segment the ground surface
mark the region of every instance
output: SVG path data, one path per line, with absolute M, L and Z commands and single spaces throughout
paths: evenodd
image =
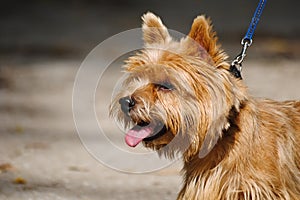
M 88 153 L 81 142 L 76 132 L 72 114 L 72 91 L 76 73 L 80 66 L 80 62 L 67 60 L 52 61 L 36 63 L 28 63 L 24 66 L 13 65 L 2 68 L 2 74 L 7 74 L 6 78 L 2 79 L 2 87 L 0 91 L 0 133 L 0 199 L 12 200 L 17 199 L 121 199 L 174 199 L 180 188 L 181 182 L 179 171 L 180 164 L 176 163 L 159 171 L 138 175 L 123 173 L 113 170 L 101 164 Z M 243 73 L 252 94 L 281 100 L 288 99 L 300 99 L 299 87 L 300 83 L 300 70 L 298 61 L 281 60 L 279 61 L 261 60 L 259 61 L 248 61 Z M 106 117 L 107 108 L 100 100 L 98 109 Z M 110 138 L 119 144 L 123 142 L 123 135 L 115 135 Z M 111 91 L 107 90 L 106 93 L 100 94 L 111 98 Z M 122 157 L 114 162 L 127 162 Z M 96 145 L 108 145 L 104 142 L 98 141 Z M 117 72 L 115 71 L 111 74 L 105 77 L 114 77 Z M 109 134 L 114 135 L 115 128 L 113 126 Z M 104 84 L 112 85 L 113 78 Z M 106 121 L 105 117 L 100 117 L 99 120 Z M 137 168 L 144 165 L 140 162 Z M 105 130 L 110 130 L 108 126 Z M 135 171 L 134 166 L 131 170 Z

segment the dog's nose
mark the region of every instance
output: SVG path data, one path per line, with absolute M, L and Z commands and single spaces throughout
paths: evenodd
M 133 99 L 132 99 L 128 96 L 126 97 L 124 97 L 120 99 L 119 98 L 119 102 L 121 106 L 121 109 L 124 113 L 129 114 L 130 110 L 134 107 L 135 103 Z

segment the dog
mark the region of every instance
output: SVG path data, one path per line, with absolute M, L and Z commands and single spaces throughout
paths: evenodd
M 125 136 L 125 141 L 129 146 L 134 147 L 140 143 L 171 159 L 176 155 L 182 155 L 183 161 L 183 187 L 179 193 L 178 199 L 225 200 L 239 200 L 286 199 L 300 200 L 300 101 L 289 101 L 279 102 L 271 100 L 254 98 L 248 92 L 243 80 L 234 76 L 231 72 L 226 53 L 221 49 L 215 32 L 209 19 L 202 15 L 195 18 L 188 35 L 179 40 L 174 40 L 159 17 L 149 12 L 142 16 L 144 48 L 128 59 L 124 65 L 127 76 L 123 83 L 122 88 L 113 101 L 110 108 L 110 115 L 130 128 Z

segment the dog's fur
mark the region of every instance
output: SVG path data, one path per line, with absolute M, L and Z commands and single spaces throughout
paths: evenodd
M 144 123 L 164 123 L 165 131 L 157 136 L 150 139 L 144 139 L 143 144 L 170 158 L 179 153 L 183 154 L 184 166 L 184 185 L 177 199 L 230 200 L 241 199 L 250 200 L 273 199 L 287 199 L 300 200 L 300 101 L 279 102 L 254 98 L 249 95 L 243 81 L 235 77 L 230 73 L 226 55 L 217 43 L 217 38 L 208 19 L 203 16 L 198 17 L 194 20 L 189 35 L 179 41 L 174 41 L 169 34 L 167 29 L 158 17 L 151 13 L 143 15 L 143 29 L 145 48 L 128 59 L 125 67 L 128 77 L 124 82 L 122 91 L 116 97 L 111 107 L 111 115 L 124 122 L 125 126 Z M 118 101 L 123 97 L 128 97 L 134 102 L 134 106 L 125 113 L 121 111 Z

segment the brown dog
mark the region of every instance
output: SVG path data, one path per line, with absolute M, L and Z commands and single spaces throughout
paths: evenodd
M 248 93 L 243 81 L 235 77 L 230 73 L 226 55 L 217 44 L 217 39 L 208 20 L 202 16 L 196 17 L 188 36 L 178 41 L 173 40 L 159 18 L 151 13 L 143 15 L 143 28 L 145 48 L 141 51 L 127 60 L 126 69 L 129 77 L 124 81 L 122 91 L 117 95 L 111 107 L 111 115 L 123 122 L 125 126 L 133 126 L 128 132 L 125 139 L 127 144 L 133 147 L 142 142 L 145 146 L 157 150 L 161 154 L 171 158 L 178 153 L 182 153 L 184 160 L 184 185 L 177 199 L 229 200 L 242 199 L 248 200 L 275 199 L 300 199 L 300 102 L 294 101 L 278 102 L 270 100 L 261 100 L 251 97 Z

